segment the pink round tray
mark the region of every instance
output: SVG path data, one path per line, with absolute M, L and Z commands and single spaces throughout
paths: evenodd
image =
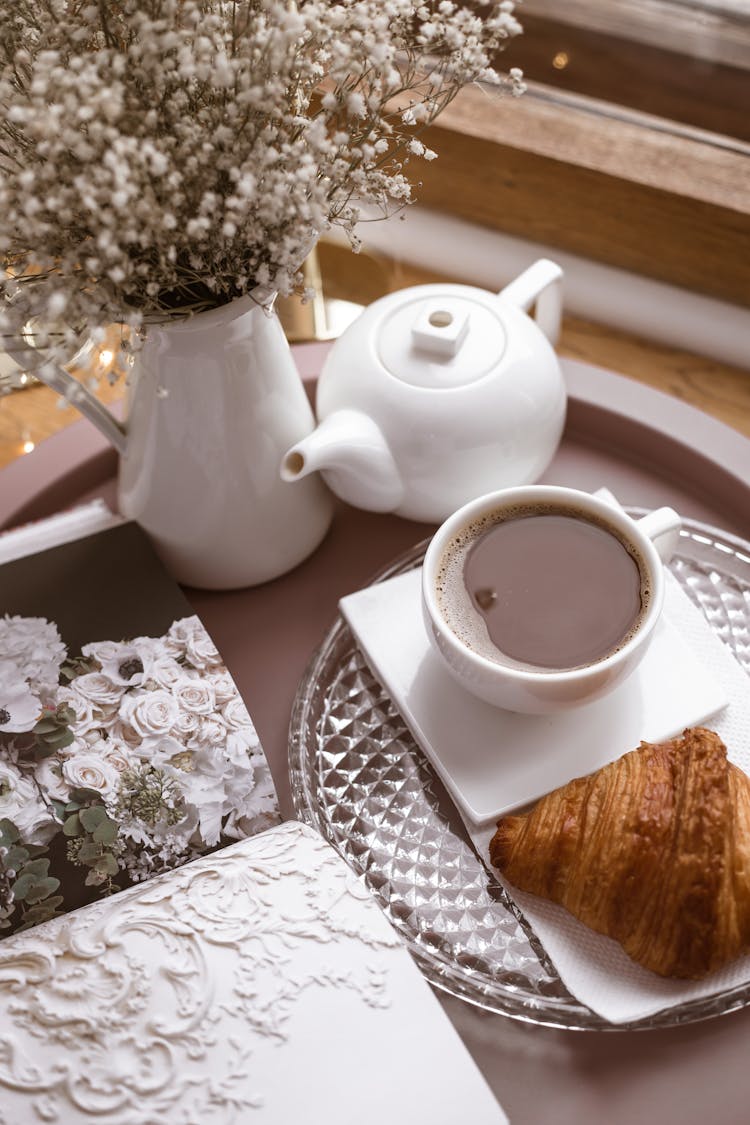
M 451 997 L 442 1000 L 515 1125 L 525 1121 L 535 1125 L 635 1120 L 739 1122 L 746 1084 L 745 1045 L 750 1028 L 750 1010 L 707 1024 L 651 1033 L 587 1036 L 516 1024 L 477 1012 Z M 570 406 L 562 444 L 543 480 L 592 490 L 607 485 L 623 504 L 647 508 L 669 503 L 682 514 L 747 539 L 750 530 L 750 440 L 691 407 L 633 381 L 581 363 L 565 361 Z M 297 686 L 312 655 L 336 615 L 338 598 L 362 586 L 389 562 L 430 533 L 431 526 L 364 512 L 340 504 L 326 540 L 310 559 L 288 575 L 255 589 L 224 593 L 186 592 L 223 654 L 254 719 L 273 770 L 285 817 L 294 816 L 287 765 L 287 729 Z M 93 427 L 82 421 L 45 442 L 37 450 L 0 472 L 0 529 L 45 516 L 98 495 L 115 507 L 116 457 Z M 310 345 L 295 349 L 297 361 L 311 391 L 326 346 Z
M 750 530 L 750 441 L 723 424 L 666 395 L 615 374 L 577 362 L 564 361 L 569 394 L 568 418 L 561 446 L 543 480 L 592 490 L 606 485 L 624 505 L 654 507 L 669 503 L 682 514 L 744 537 Z M 362 511 L 340 504 L 328 537 L 312 557 L 290 574 L 261 587 L 229 593 L 189 591 L 189 598 L 222 651 L 254 717 L 275 774 L 285 815 L 292 815 L 286 760 L 288 723 L 296 688 L 310 657 L 336 613 L 339 597 L 360 587 L 399 554 L 429 534 L 431 526 Z M 37 519 L 95 496 L 102 496 L 115 508 L 116 455 L 90 423 L 81 420 L 0 472 L 0 529 Z M 310 393 L 327 345 L 305 345 L 294 350 Z

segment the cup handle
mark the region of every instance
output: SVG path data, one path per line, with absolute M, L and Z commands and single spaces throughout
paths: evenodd
M 679 541 L 681 525 L 681 518 L 675 510 L 669 507 L 662 507 L 635 521 L 641 530 L 653 543 L 660 557 L 664 563 L 668 562 L 676 551 Z M 615 496 L 607 488 L 599 488 L 593 495 L 616 508 L 622 509 Z
M 635 521 L 642 533 L 646 535 L 652 542 L 663 562 L 667 564 L 676 550 L 680 539 L 681 519 L 677 512 L 669 507 L 662 507 L 651 512 Z

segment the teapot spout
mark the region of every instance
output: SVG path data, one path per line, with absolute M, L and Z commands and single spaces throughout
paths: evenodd
M 340 498 L 357 507 L 371 511 L 384 512 L 395 510 L 403 500 L 404 486 L 389 447 L 378 426 L 369 416 L 357 410 L 341 409 L 327 416 L 311 434 L 291 447 L 282 459 L 281 478 L 287 481 L 293 481 L 316 471 L 320 471 L 329 488 Z

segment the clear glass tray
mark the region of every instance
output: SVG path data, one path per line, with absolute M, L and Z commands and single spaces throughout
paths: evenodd
M 424 975 L 433 985 L 490 1011 L 530 1022 L 572 1029 L 607 1029 L 612 1026 L 568 994 L 527 922 L 471 846 L 456 811 L 381 684 L 370 671 L 346 623 L 339 617 L 324 639 L 299 686 L 290 728 L 290 770 L 297 817 L 315 826 L 361 876 L 407 944 Z M 750 674 L 750 543 L 694 521 L 684 520 L 679 552 L 669 567 L 716 632 Z M 684 1004 L 628 1026 L 632 1028 L 668 1027 L 720 1015 L 748 1004 L 750 985 L 698 1001 Z M 376 581 L 420 565 L 427 544 L 426 540 L 395 561 Z M 644 514 L 642 509 L 628 508 L 633 516 Z

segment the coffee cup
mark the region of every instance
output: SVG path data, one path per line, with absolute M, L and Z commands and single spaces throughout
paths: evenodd
M 662 507 L 637 520 L 627 515 L 608 493 L 596 494 L 559 486 L 532 485 L 496 491 L 473 500 L 456 511 L 441 525 L 428 546 L 422 569 L 422 609 L 429 640 L 453 677 L 470 693 L 500 708 L 527 713 L 551 713 L 588 703 L 612 691 L 634 671 L 647 649 L 662 611 L 664 598 L 664 568 L 679 540 L 680 518 L 672 508 Z

